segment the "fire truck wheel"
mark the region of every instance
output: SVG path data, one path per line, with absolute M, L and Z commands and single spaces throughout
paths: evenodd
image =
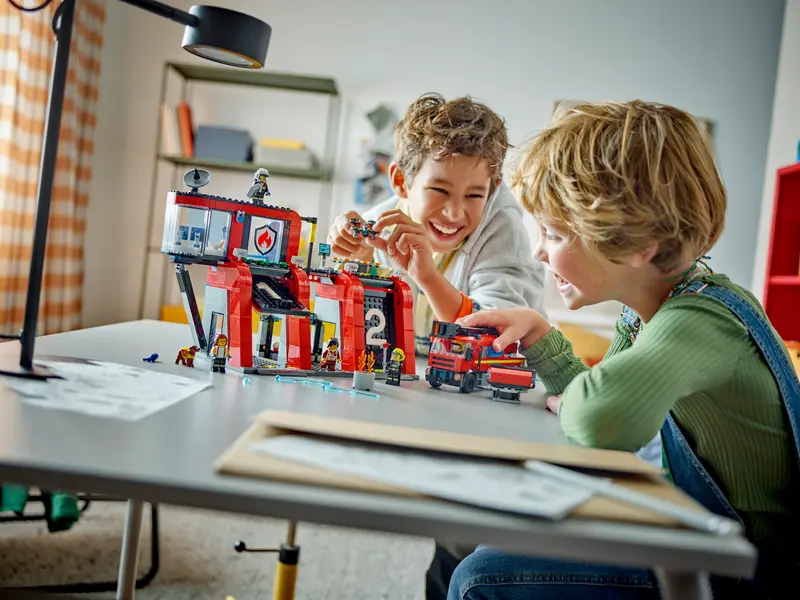
M 477 382 L 477 378 L 474 372 L 469 372 L 465 373 L 462 379 L 460 387 L 460 391 L 467 394 L 472 393 L 475 389 Z
M 432 388 L 437 389 L 441 387 L 442 385 L 442 383 L 438 381 L 435 381 L 429 380 L 429 383 Z

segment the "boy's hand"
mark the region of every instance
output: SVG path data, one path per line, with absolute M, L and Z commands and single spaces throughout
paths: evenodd
M 364 222 L 364 220 L 356 211 L 349 211 L 337 217 L 329 231 L 327 243 L 331 244 L 331 252 L 344 258 L 350 258 L 367 261 L 372 261 L 373 257 L 373 250 L 364 243 L 365 238 L 361 237 L 355 237 L 353 230 L 353 226 L 350 222 L 351 219 L 358 219 Z
M 546 400 L 546 408 L 555 414 L 558 415 L 561 399 L 561 394 L 556 396 L 549 396 Z
M 367 239 L 367 244 L 384 252 L 390 257 L 396 267 L 406 271 L 411 278 L 420 285 L 431 278 L 438 276 L 438 272 L 433 259 L 431 245 L 423 226 L 415 222 L 400 210 L 392 210 L 381 214 L 372 229 L 380 234 L 385 228 L 395 226 L 387 238 L 379 237 L 372 239 Z
M 492 345 L 496 351 L 500 351 L 518 340 L 523 349 L 532 345 L 549 332 L 552 326 L 540 313 L 532 309 L 522 308 L 513 309 L 494 309 L 482 310 L 459 319 L 458 324 L 468 327 L 491 327 L 497 329 L 500 333 Z

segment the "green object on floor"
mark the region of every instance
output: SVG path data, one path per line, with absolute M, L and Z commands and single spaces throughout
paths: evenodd
M 80 517 L 80 512 L 77 497 L 68 493 L 58 492 L 42 492 L 41 497 L 43 505 L 45 519 L 50 533 L 69 530 Z M 3 484 L 0 488 L 0 512 L 12 512 L 18 516 L 22 516 L 29 499 L 29 491 L 27 487 L 16 485 Z

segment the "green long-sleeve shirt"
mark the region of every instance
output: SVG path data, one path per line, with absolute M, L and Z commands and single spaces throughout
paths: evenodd
M 617 324 L 617 334 L 604 360 L 589 370 L 573 353 L 571 345 L 556 328 L 524 351 L 530 367 L 535 369 L 549 394 L 562 394 L 558 418 L 565 434 L 580 445 L 635 452 L 655 437 L 670 411 L 685 433 L 695 453 L 711 468 L 732 505 L 742 514 L 750 538 L 767 542 L 784 524 L 796 499 L 789 490 L 799 482 L 791 430 L 782 407 L 777 384 L 744 325 L 717 300 L 697 294 L 683 294 L 667 300 L 649 322 L 642 327 L 633 345 L 630 328 L 620 320 Z M 700 276 L 701 280 L 729 288 L 753 304 L 763 316 L 763 309 L 753 296 L 721 274 Z

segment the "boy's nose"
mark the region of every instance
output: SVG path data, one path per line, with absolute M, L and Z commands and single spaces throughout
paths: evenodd
M 536 245 L 534 251 L 534 258 L 539 261 L 543 263 L 548 263 L 548 256 L 543 247 L 543 246 L 540 240 Z
M 442 209 L 443 216 L 453 222 L 459 222 L 463 218 L 464 214 L 464 210 L 460 203 L 456 202 L 448 202 Z

